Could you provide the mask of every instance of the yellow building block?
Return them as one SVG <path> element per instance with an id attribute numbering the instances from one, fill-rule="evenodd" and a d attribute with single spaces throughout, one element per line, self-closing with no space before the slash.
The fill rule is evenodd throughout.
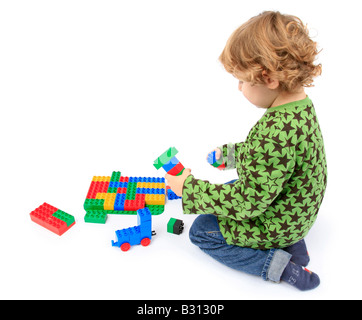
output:
<path id="1" fill-rule="evenodd" d="M 94 176 L 92 180 L 93 181 L 104 182 L 108 182 L 112 179 L 111 178 L 110 176 Z"/>
<path id="2" fill-rule="evenodd" d="M 107 193 L 102 193 L 98 192 L 96 196 L 96 199 L 106 199 Z"/>
<path id="3" fill-rule="evenodd" d="M 138 182 L 137 184 L 137 188 L 154 188 L 158 189 L 158 188 L 160 189 L 165 188 L 165 183 L 152 183 L 142 182 Z"/>
<path id="4" fill-rule="evenodd" d="M 146 204 L 149 205 L 165 205 L 165 195 L 153 194 L 146 194 L 145 201 Z"/>
<path id="5" fill-rule="evenodd" d="M 105 198 L 104 205 L 104 210 L 114 210 L 114 205 L 116 197 L 116 193 L 107 193 Z"/>

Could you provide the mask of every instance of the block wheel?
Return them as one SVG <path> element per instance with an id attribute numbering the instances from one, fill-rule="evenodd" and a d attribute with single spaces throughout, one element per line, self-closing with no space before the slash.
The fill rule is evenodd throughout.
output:
<path id="1" fill-rule="evenodd" d="M 151 241 L 150 238 L 145 238 L 141 240 L 141 245 L 144 246 L 148 246 L 149 245 Z"/>
<path id="2" fill-rule="evenodd" d="M 128 251 L 130 248 L 131 247 L 129 243 L 123 243 L 120 247 L 122 251 Z"/>

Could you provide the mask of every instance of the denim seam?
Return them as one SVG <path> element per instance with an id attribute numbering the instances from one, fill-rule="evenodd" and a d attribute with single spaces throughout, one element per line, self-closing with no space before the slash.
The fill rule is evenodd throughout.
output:
<path id="1" fill-rule="evenodd" d="M 270 249 L 270 251 L 264 265 L 261 276 L 263 280 L 267 281 L 268 279 L 268 277 L 267 276 L 270 264 L 273 257 L 276 249 L 272 248 L 274 249 Z"/>
<path id="2" fill-rule="evenodd" d="M 220 243 L 226 243 L 226 242 L 220 231 L 197 231 L 196 233 L 199 235 L 206 235 L 213 238 L 213 240 L 219 240 Z"/>

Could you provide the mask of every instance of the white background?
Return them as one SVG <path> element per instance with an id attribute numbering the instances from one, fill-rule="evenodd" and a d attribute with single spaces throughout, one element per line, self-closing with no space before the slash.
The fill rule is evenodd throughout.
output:
<path id="1" fill-rule="evenodd" d="M 0 261 L 0 299 L 343 299 L 361 299 L 361 193 L 361 157 L 360 40 L 361 24 L 357 1 L 253 1 L 110 1 L 0 1 L 0 56 L 1 160 Z M 314 291 L 303 293 L 286 284 L 274 284 L 228 268 L 214 261 L 189 242 L 188 231 L 195 217 L 183 215 L 180 200 L 167 203 L 165 213 L 153 218 L 153 228 L 157 233 L 149 247 L 135 246 L 125 253 L 110 245 L 115 230 L 136 225 L 136 216 L 109 216 L 106 225 L 84 224 L 83 202 L 93 175 L 111 175 L 112 171 L 121 171 L 123 176 L 163 176 L 165 172 L 156 171 L 152 162 L 170 146 L 177 146 L 179 160 L 199 178 L 219 183 L 235 178 L 235 172 L 222 173 L 206 164 L 207 151 L 223 143 L 242 141 L 263 112 L 248 103 L 237 89 L 237 81 L 223 70 L 218 58 L 230 33 L 247 19 L 265 10 L 275 10 L 299 16 L 309 27 L 310 33 L 323 49 L 319 57 L 324 74 L 315 81 L 316 87 L 307 90 L 315 105 L 324 137 L 328 160 L 329 179 L 327 192 L 316 223 L 306 238 L 311 258 L 310 269 L 319 274 L 322 284 Z M 76 225 L 60 237 L 32 222 L 28 214 L 45 201 L 75 216 Z M 165 232 L 169 217 L 184 219 L 185 231 L 180 237 Z"/>

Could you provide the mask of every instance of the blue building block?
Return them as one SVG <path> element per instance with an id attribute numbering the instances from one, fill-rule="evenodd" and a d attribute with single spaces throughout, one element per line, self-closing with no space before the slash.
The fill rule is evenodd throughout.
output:
<path id="1" fill-rule="evenodd" d="M 139 227 L 140 229 L 141 235 L 140 233 L 141 239 L 147 238 L 151 239 L 152 237 L 152 229 L 151 225 L 152 225 L 151 221 L 146 221 Z"/>
<path id="2" fill-rule="evenodd" d="M 225 165 L 222 157 L 218 160 L 216 160 L 216 151 L 212 151 L 214 152 L 209 153 L 207 158 L 207 162 L 211 165 L 220 170 L 221 170 L 225 169 Z"/>
<path id="3" fill-rule="evenodd" d="M 137 212 L 137 219 L 138 225 L 142 225 L 143 223 L 147 221 L 151 221 L 151 212 L 149 208 L 148 207 L 144 207 L 146 208 L 140 209 Z"/>
<path id="4" fill-rule="evenodd" d="M 117 237 L 117 242 L 114 242 L 112 239 L 112 246 L 115 246 L 120 247 L 122 244 L 127 242 L 128 244 L 130 241 L 130 235 L 128 231 L 128 229 L 121 229 L 123 230 L 118 230 L 115 232 Z"/>
<path id="5" fill-rule="evenodd" d="M 124 205 L 126 198 L 126 194 L 123 194 L 117 193 L 114 205 L 114 210 L 120 211 L 124 211 Z"/>
<path id="6" fill-rule="evenodd" d="M 141 238 L 146 238 L 144 237 L 151 238 L 152 236 L 152 228 L 151 215 L 151 211 L 146 206 L 146 208 L 138 210 L 137 215 L 138 225 L 140 226 L 141 232 Z"/>
<path id="7" fill-rule="evenodd" d="M 130 246 L 135 245 L 140 243 L 141 237 L 140 227 L 139 226 L 135 226 L 128 229 L 130 234 Z"/>
<path id="8" fill-rule="evenodd" d="M 114 181 L 110 181 L 109 184 L 109 188 L 126 188 L 128 187 L 128 183 L 126 182 L 120 182 Z"/>
<path id="9" fill-rule="evenodd" d="M 163 165 L 162 168 L 167 172 L 169 171 L 176 166 L 179 162 L 179 160 L 175 157 L 173 157 L 170 161 Z"/>
<path id="10" fill-rule="evenodd" d="M 210 153 L 209 152 L 207 160 L 210 165 L 211 163 L 211 165 L 215 163 L 216 161 L 216 151 L 214 151 Z"/>
<path id="11" fill-rule="evenodd" d="M 165 189 L 163 188 L 137 188 L 136 191 L 137 194 L 165 194 Z"/>

